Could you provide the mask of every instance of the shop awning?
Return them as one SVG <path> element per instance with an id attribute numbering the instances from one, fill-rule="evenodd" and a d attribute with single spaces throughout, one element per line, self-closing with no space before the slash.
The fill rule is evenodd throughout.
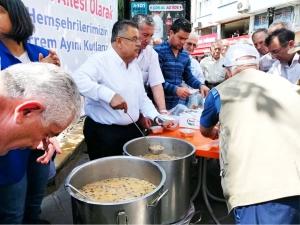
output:
<path id="1" fill-rule="evenodd" d="M 201 40 L 198 43 L 197 47 L 191 55 L 194 56 L 203 56 L 206 52 L 210 52 L 210 47 L 213 40 L 211 37 L 213 35 L 204 35 L 206 36 L 202 36 L 202 39 L 205 38 L 209 37 L 211 39 L 208 39 L 209 41 L 212 40 L 211 42 L 206 41 L 206 43 L 198 44 L 201 43 Z M 245 35 L 241 36 L 232 38 L 227 38 L 227 39 L 230 43 L 230 45 L 234 45 L 239 39 L 243 38 L 247 39 L 250 38 L 250 35 Z M 199 38 L 200 40 L 200 37 Z"/>
<path id="2" fill-rule="evenodd" d="M 195 49 L 193 53 L 190 55 L 195 56 L 203 56 L 206 52 L 210 52 L 210 47 L 206 47 L 208 48 L 199 48 Z"/>

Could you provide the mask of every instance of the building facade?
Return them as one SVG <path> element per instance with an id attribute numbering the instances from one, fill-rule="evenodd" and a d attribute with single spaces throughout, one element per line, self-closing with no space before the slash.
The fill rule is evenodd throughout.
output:
<path id="1" fill-rule="evenodd" d="M 268 28 L 269 24 L 277 20 L 286 20 L 291 22 L 295 30 L 300 29 L 300 0 L 274 0 L 270 1 L 254 0 L 192 0 L 191 5 L 191 20 L 193 23 L 194 30 L 201 36 L 199 40 L 198 47 L 193 55 L 203 55 L 207 50 L 207 48 L 214 39 L 228 39 L 233 45 L 239 38 L 249 38 L 252 32 L 259 28 L 263 27 Z"/>

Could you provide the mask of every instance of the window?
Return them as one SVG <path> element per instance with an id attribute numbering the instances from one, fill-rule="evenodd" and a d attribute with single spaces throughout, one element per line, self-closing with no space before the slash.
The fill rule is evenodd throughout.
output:
<path id="1" fill-rule="evenodd" d="M 233 2 L 236 2 L 238 0 L 218 0 L 220 1 L 219 6 L 225 5 Z"/>
<path id="2" fill-rule="evenodd" d="M 199 17 L 201 17 L 206 15 L 211 14 L 212 10 L 212 0 L 203 0 L 205 1 L 201 1 L 199 5 Z"/>

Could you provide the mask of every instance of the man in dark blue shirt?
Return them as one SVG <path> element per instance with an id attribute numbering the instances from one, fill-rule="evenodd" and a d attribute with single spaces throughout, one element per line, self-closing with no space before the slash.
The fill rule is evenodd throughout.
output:
<path id="1" fill-rule="evenodd" d="M 170 35 L 169 39 L 158 45 L 153 48 L 158 53 L 160 66 L 165 80 L 163 84 L 165 95 L 166 107 L 168 110 L 174 108 L 178 103 L 181 98 L 187 98 L 190 94 L 190 90 L 186 87 L 181 85 L 183 81 L 191 87 L 199 90 L 204 98 L 206 97 L 210 90 L 197 79 L 193 75 L 191 71 L 191 61 L 188 53 L 182 48 L 188 38 L 191 31 L 191 24 L 187 19 L 181 18 L 175 21 L 172 25 L 170 29 Z"/>

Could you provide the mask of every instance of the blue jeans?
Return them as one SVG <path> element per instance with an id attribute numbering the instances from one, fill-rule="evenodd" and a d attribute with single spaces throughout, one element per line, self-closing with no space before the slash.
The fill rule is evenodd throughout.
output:
<path id="1" fill-rule="evenodd" d="M 11 185 L 4 185 L 0 186 L 0 224 L 19 224 L 24 223 L 37 224 L 38 222 L 40 211 L 40 206 L 42 202 L 46 188 L 48 179 L 49 171 L 49 163 L 45 165 L 45 164 L 36 163 L 36 159 L 44 154 L 44 152 L 37 150 L 33 150 L 30 154 L 28 162 L 27 171 L 24 177 L 18 182 Z"/>
<path id="2" fill-rule="evenodd" d="M 300 224 L 300 196 L 294 196 L 292 197 L 283 198 L 261 203 L 247 206 L 237 207 L 234 210 L 236 224 Z"/>

